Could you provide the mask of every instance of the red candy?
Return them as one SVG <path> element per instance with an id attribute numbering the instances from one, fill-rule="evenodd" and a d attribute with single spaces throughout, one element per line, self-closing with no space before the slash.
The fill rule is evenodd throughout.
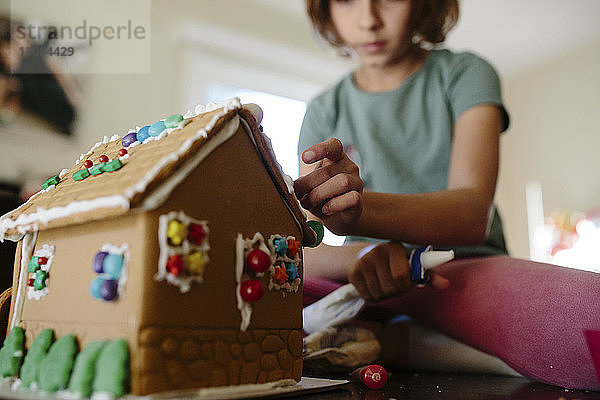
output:
<path id="1" fill-rule="evenodd" d="M 288 278 L 288 276 L 286 272 L 286 268 L 280 267 L 276 267 L 275 270 L 273 278 L 279 285 L 284 285 Z"/>
<path id="2" fill-rule="evenodd" d="M 102 163 L 103 162 L 108 162 L 109 159 L 108 156 L 104 155 L 101 155 L 98 160 Z"/>
<path id="3" fill-rule="evenodd" d="M 126 155 L 128 153 L 126 149 L 122 148 L 121 148 L 118 153 L 120 157 L 122 157 Z"/>
<path id="4" fill-rule="evenodd" d="M 188 238 L 192 243 L 196 244 L 200 244 L 204 239 L 206 237 L 206 233 L 202 225 L 190 223 L 188 227 Z"/>
<path id="5" fill-rule="evenodd" d="M 183 265 L 183 260 L 179 255 L 175 254 L 171 256 L 168 258 L 166 267 L 169 273 L 176 276 L 180 275 L 183 271 L 184 270 Z"/>
<path id="6" fill-rule="evenodd" d="M 291 238 L 287 240 L 287 244 L 288 248 L 287 253 L 289 256 L 293 258 L 299 251 L 300 247 L 300 242 Z"/>
<path id="7" fill-rule="evenodd" d="M 268 254 L 263 251 L 258 249 L 253 249 L 247 256 L 246 261 L 246 265 L 251 269 L 256 272 L 264 272 L 269 268 L 271 264 L 271 260 Z"/>
<path id="8" fill-rule="evenodd" d="M 38 257 L 38 264 L 43 265 L 47 264 L 48 259 L 45 257 Z"/>
<path id="9" fill-rule="evenodd" d="M 264 293 L 264 289 L 260 281 L 256 280 L 248 280 L 241 283 L 240 293 L 241 297 L 244 302 L 253 302 L 258 300 L 262 297 Z"/>
<path id="10" fill-rule="evenodd" d="M 376 364 L 372 364 L 365 367 L 360 368 L 356 370 L 352 374 L 352 376 L 358 377 L 368 388 L 376 390 L 382 388 L 386 384 L 387 380 L 387 373 L 385 369 L 381 366 Z"/>
<path id="11" fill-rule="evenodd" d="M 93 166 L 93 162 L 90 160 L 86 160 L 84 163 L 84 167 L 87 168 L 91 168 Z"/>
<path id="12" fill-rule="evenodd" d="M 28 281 L 27 285 L 31 287 L 32 287 L 34 283 L 34 279 L 32 278 L 30 279 L 28 279 Z"/>

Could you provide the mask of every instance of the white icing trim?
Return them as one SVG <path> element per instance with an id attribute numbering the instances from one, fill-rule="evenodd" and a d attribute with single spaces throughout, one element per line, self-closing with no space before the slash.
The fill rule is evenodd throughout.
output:
<path id="1" fill-rule="evenodd" d="M 252 305 L 244 301 L 241 296 L 241 285 L 247 278 L 254 279 L 244 273 L 245 261 L 247 253 L 253 249 L 258 249 L 269 255 L 270 259 L 270 265 L 267 270 L 269 273 L 269 290 L 281 290 L 282 295 L 285 296 L 285 292 L 296 292 L 300 286 L 301 282 L 300 277 L 291 283 L 287 282 L 283 285 L 279 285 L 272 281 L 276 265 L 286 267 L 283 263 L 288 262 L 294 263 L 297 267 L 300 275 L 300 270 L 299 266 L 300 260 L 300 256 L 298 252 L 293 259 L 286 255 L 280 256 L 275 252 L 275 248 L 273 244 L 273 239 L 279 238 L 288 239 L 296 239 L 292 236 L 284 237 L 280 235 L 272 235 L 267 242 L 260 232 L 256 232 L 252 239 L 244 239 L 240 232 L 238 233 L 236 241 L 236 291 L 237 307 L 240 312 L 242 320 L 240 330 L 245 331 L 251 322 Z M 265 273 L 252 273 L 256 278 L 260 278 Z"/>
<path id="2" fill-rule="evenodd" d="M 28 264 L 30 259 L 31 259 L 36 242 L 38 233 L 37 230 L 30 233 L 28 233 L 24 236 L 21 251 L 20 269 L 17 287 L 17 292 L 14 304 L 13 312 L 10 323 L 9 330 L 19 325 L 21 321 L 22 311 L 25 295 L 24 293 L 27 287 L 28 275 Z"/>
<path id="3" fill-rule="evenodd" d="M 241 296 L 241 286 L 244 269 L 244 253 L 246 241 L 243 237 L 241 233 L 238 233 L 236 240 L 236 291 L 237 307 L 240 312 L 241 319 L 240 330 L 242 331 L 246 331 L 250 323 L 252 311 L 251 305 L 243 300 Z M 261 233 L 256 233 L 255 237 Z"/>
<path id="4" fill-rule="evenodd" d="M 24 234 L 20 233 L 21 234 L 15 234 L 8 236 L 5 235 L 6 231 L 13 226 L 9 226 L 9 221 L 13 221 L 8 217 L 15 212 L 27 206 L 33 199 L 39 195 L 44 192 L 44 189 L 32 195 L 25 203 L 24 203 L 14 210 L 10 211 L 6 213 L 0 217 L 0 242 L 3 242 L 6 238 L 10 240 L 17 241 L 21 240 Z"/>
<path id="5" fill-rule="evenodd" d="M 189 291 L 193 282 L 203 283 L 203 274 L 178 277 L 173 275 L 167 271 L 167 262 L 170 256 L 177 254 L 183 256 L 190 254 L 194 250 L 202 253 L 208 263 L 210 260 L 208 256 L 208 251 L 210 250 L 209 237 L 210 233 L 207 221 L 201 221 L 190 217 L 182 211 L 173 211 L 159 216 L 159 225 L 158 232 L 159 246 L 160 250 L 158 264 L 158 271 L 153 278 L 158 281 L 167 280 L 169 283 L 179 287 L 181 293 L 185 293 Z M 176 219 L 188 225 L 192 223 L 202 226 L 206 234 L 202 242 L 198 245 L 192 244 L 187 239 L 182 242 L 180 251 L 169 245 L 167 235 L 169 221 Z"/>
<path id="6" fill-rule="evenodd" d="M 43 244 L 42 248 L 36 251 L 32 256 L 43 257 L 47 257 L 47 264 L 40 266 L 40 269 L 49 272 L 51 268 L 53 260 L 54 255 L 55 247 L 54 245 Z M 48 284 L 49 276 L 45 282 L 45 286 L 42 290 L 37 290 L 29 285 L 27 288 L 27 298 L 31 300 L 32 299 L 39 300 L 44 297 L 49 293 Z M 29 257 L 30 260 L 33 257 Z"/>
<path id="7" fill-rule="evenodd" d="M 36 212 L 29 214 L 22 214 L 15 220 L 8 218 L 3 218 L 0 222 L 0 237 L 4 237 L 4 234 L 8 229 L 17 228 L 19 233 L 24 234 L 29 231 L 36 229 L 38 222 L 46 224 L 51 221 L 57 219 L 67 217 L 73 214 L 90 211 L 101 208 L 106 208 L 121 207 L 125 209 L 129 209 L 129 200 L 121 195 L 115 195 L 88 200 L 74 201 L 65 206 L 55 207 L 48 209 L 38 207 Z"/>
<path id="8" fill-rule="evenodd" d="M 129 246 L 126 242 L 119 247 L 109 243 L 107 243 L 102 246 L 101 250 L 110 254 L 117 254 L 123 257 L 122 269 L 118 279 L 117 288 L 118 299 L 123 299 L 125 294 L 125 290 L 124 288 L 128 278 L 128 265 L 130 258 L 130 253 Z M 108 274 L 98 274 L 99 276 L 106 275 L 108 276 Z"/>
<path id="9" fill-rule="evenodd" d="M 274 281 L 273 277 L 275 272 L 275 267 L 282 267 L 287 270 L 285 263 L 291 263 L 295 264 L 298 270 L 298 274 L 300 275 L 300 249 L 293 259 L 288 256 L 287 253 L 282 256 L 276 253 L 274 242 L 275 239 L 285 239 L 287 244 L 288 239 L 297 240 L 292 236 L 283 237 L 280 235 L 271 235 L 268 241 L 269 249 L 270 249 L 273 261 L 268 271 L 270 275 L 269 282 L 269 290 L 279 290 L 284 297 L 286 292 L 297 292 L 301 284 L 300 276 L 291 283 L 287 281 L 282 285 L 280 285 Z"/>

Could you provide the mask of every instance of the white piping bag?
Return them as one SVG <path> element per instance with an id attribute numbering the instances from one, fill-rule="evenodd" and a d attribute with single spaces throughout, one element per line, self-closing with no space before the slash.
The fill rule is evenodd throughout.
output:
<path id="1" fill-rule="evenodd" d="M 322 331 L 331 326 L 339 325 L 352 319 L 364 308 L 365 302 L 353 285 L 350 283 L 339 288 L 320 300 L 308 306 L 303 309 L 303 328 L 306 333 L 310 334 L 316 332 Z M 431 246 L 417 249 L 412 251 L 409 258 L 410 272 L 410 278 L 420 286 L 427 284 L 429 277 L 427 270 L 445 263 L 454 258 L 454 251 L 433 251 Z"/>

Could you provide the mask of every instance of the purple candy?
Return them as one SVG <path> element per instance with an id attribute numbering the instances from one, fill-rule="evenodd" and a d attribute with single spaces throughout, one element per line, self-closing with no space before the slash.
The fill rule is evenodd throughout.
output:
<path id="1" fill-rule="evenodd" d="M 102 251 L 97 253 L 96 254 L 93 261 L 93 268 L 96 273 L 103 273 L 103 264 L 105 257 L 110 253 Z"/>
<path id="2" fill-rule="evenodd" d="M 103 282 L 101 287 L 100 288 L 100 294 L 103 300 L 108 301 L 114 300 L 117 296 L 117 293 L 118 283 L 116 280 L 108 279 Z"/>
<path id="3" fill-rule="evenodd" d="M 130 133 L 129 133 L 122 138 L 122 144 L 124 147 L 128 147 L 137 140 L 137 136 L 136 132 L 132 132 Z"/>

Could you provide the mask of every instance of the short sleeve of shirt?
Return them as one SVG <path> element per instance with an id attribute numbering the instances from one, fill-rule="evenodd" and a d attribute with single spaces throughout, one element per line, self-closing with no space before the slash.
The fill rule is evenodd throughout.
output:
<path id="1" fill-rule="evenodd" d="M 503 124 L 502 131 L 506 130 L 509 125 L 509 119 L 508 114 L 503 105 L 501 94 L 501 87 L 500 80 L 494 68 L 485 60 L 470 53 L 463 53 L 457 62 L 450 71 L 450 80 L 448 88 L 448 94 L 453 113 L 454 121 L 466 110 L 476 105 L 489 103 L 498 105 L 502 111 Z"/>
<path id="2" fill-rule="evenodd" d="M 298 154 L 300 154 L 309 147 L 325 140 L 331 136 L 327 132 L 330 125 L 324 115 L 323 108 L 319 106 L 319 97 L 308 104 L 301 128 L 301 131 L 298 144 Z"/>

